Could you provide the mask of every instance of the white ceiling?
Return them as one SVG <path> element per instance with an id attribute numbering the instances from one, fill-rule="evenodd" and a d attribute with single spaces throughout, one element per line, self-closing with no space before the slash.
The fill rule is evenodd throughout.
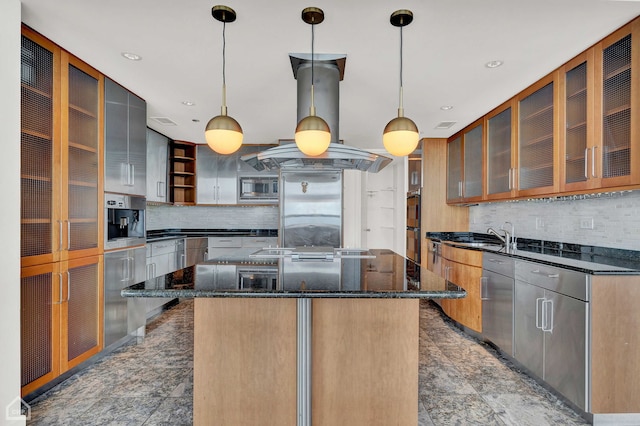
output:
<path id="1" fill-rule="evenodd" d="M 237 22 L 227 24 L 227 110 L 243 127 L 246 143 L 270 143 L 293 137 L 296 124 L 296 85 L 287 54 L 311 51 L 311 27 L 300 19 L 302 8 L 314 6 L 324 9 L 325 21 L 315 27 L 315 52 L 347 54 L 344 80 L 340 84 L 340 139 L 351 145 L 368 149 L 382 149 L 382 129 L 397 114 L 399 74 L 399 29 L 388 23 L 391 12 L 403 8 L 412 10 L 415 21 L 404 29 L 404 114 L 416 121 L 422 137 L 448 137 L 640 14 L 640 2 L 603 0 L 407 0 L 401 3 L 379 0 L 318 0 L 309 4 L 293 0 L 252 1 L 220 0 L 237 11 Z M 174 139 L 204 143 L 204 127 L 210 118 L 220 113 L 222 72 L 222 24 L 211 17 L 211 0 L 22 0 L 22 21 L 148 101 L 148 117 L 168 117 L 178 126 L 165 126 L 149 119 L 148 126 Z M 144 58 L 138 62 L 127 61 L 120 53 L 133 52 Z M 441 121 L 454 121 L 458 124 L 446 130 L 434 129 Z M 495 69 L 485 68 L 486 61 L 503 60 L 505 65 Z M 440 110 L 443 105 L 454 106 L 450 111 Z M 184 106 L 183 101 L 195 102 L 195 106 Z"/>

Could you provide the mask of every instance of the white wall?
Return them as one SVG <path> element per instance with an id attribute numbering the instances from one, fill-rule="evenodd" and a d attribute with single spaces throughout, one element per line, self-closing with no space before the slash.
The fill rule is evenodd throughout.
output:
<path id="1" fill-rule="evenodd" d="M 0 5 L 0 89 L 0 117 L 2 117 L 0 128 L 0 140 L 4 159 L 0 172 L 0 197 L 3 201 L 3 207 L 0 216 L 0 234 L 3 240 L 0 251 L 0 271 L 2 271 L 2 296 L 0 300 L 0 339 L 2 346 L 0 353 L 0 424 L 25 425 L 24 420 L 7 420 L 6 409 L 20 394 L 20 225 L 20 159 L 20 42 L 21 6 L 19 0 L 1 0 Z"/>
<path id="2" fill-rule="evenodd" d="M 488 203 L 470 207 L 470 231 L 485 233 L 488 227 L 498 228 L 506 221 L 510 221 L 514 224 L 516 237 L 537 239 L 633 250 L 640 250 L 640 191 L 597 194 L 588 196 L 562 197 L 551 199 Z M 581 228 L 582 223 L 587 224 L 593 220 L 593 229 Z"/>

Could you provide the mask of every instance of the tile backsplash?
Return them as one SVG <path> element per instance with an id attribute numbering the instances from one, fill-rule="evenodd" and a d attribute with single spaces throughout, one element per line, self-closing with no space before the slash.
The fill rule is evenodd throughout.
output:
<path id="1" fill-rule="evenodd" d="M 621 192 L 597 194 L 588 196 L 562 197 L 547 199 L 488 203 L 470 207 L 469 213 L 470 231 L 475 232 L 486 233 L 488 226 L 498 230 L 505 221 L 513 223 L 516 237 L 520 237 L 536 239 L 633 250 L 640 250 L 640 191 Z"/>
<path id="2" fill-rule="evenodd" d="M 279 206 L 182 206 L 160 205 L 148 205 L 146 211 L 146 231 L 176 228 L 187 229 L 277 229 L 279 222 Z"/>

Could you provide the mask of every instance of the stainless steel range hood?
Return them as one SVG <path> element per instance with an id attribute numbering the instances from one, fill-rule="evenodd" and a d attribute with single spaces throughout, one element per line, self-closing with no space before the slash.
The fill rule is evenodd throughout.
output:
<path id="1" fill-rule="evenodd" d="M 295 143 L 289 143 L 257 153 L 243 155 L 241 159 L 258 170 L 297 169 L 336 170 L 358 170 L 376 173 L 392 162 L 390 158 L 340 143 L 339 136 L 339 81 L 343 78 L 346 55 L 315 55 L 314 62 L 314 81 L 316 113 L 327 122 L 331 130 L 331 143 L 326 152 L 319 156 L 314 157 L 308 156 L 299 151 Z M 311 56 L 307 54 L 290 54 L 291 63 L 294 76 L 297 80 L 297 122 L 308 115 L 310 102 Z"/>
<path id="2" fill-rule="evenodd" d="M 307 156 L 300 151 L 293 142 L 288 144 L 276 147 L 257 153 L 241 156 L 242 160 L 258 170 L 294 169 L 299 168 L 325 170 L 358 170 L 376 173 L 390 163 L 393 159 L 338 143 L 331 143 L 327 151 L 319 156 L 313 157 Z"/>

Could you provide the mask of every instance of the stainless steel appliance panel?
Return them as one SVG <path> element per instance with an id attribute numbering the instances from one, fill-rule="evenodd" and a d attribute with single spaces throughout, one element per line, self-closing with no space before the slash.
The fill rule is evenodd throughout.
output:
<path id="1" fill-rule="evenodd" d="M 341 247 L 342 243 L 342 171 L 283 171 L 281 172 L 282 194 L 282 200 L 280 204 L 282 233 L 281 240 L 281 245 L 285 247 L 316 246 Z"/>
<path id="2" fill-rule="evenodd" d="M 104 260 L 104 346 L 107 347 L 125 336 L 131 331 L 130 325 L 140 324 L 140 316 L 144 317 L 144 307 L 142 301 L 122 297 L 120 293 L 122 289 L 145 280 L 145 247 L 130 249 L 105 253 Z M 141 323 L 137 328 L 144 324 L 144 318 Z"/>
<path id="3" fill-rule="evenodd" d="M 276 176 L 240 176 L 238 179 L 239 192 L 238 190 L 238 203 L 249 203 L 253 202 L 268 203 L 268 202 L 277 203 L 279 199 L 279 178 Z"/>
<path id="4" fill-rule="evenodd" d="M 586 367 L 588 340 L 587 326 L 588 322 L 588 303 L 550 291 L 545 291 L 545 298 L 548 315 L 546 327 L 550 332 L 544 333 L 545 339 L 544 380 L 583 410 L 587 410 L 586 379 L 587 381 Z"/>
<path id="5" fill-rule="evenodd" d="M 529 370 L 540 378 L 544 378 L 543 364 L 544 342 L 544 336 L 539 327 L 541 323 L 540 312 L 540 305 L 544 299 L 544 289 L 535 286 L 521 281 L 515 280 L 515 334 L 514 357 Z"/>
<path id="6" fill-rule="evenodd" d="M 406 257 L 411 260 L 417 263 L 420 263 L 421 255 L 420 228 L 407 228 L 406 233 Z"/>
<path id="7" fill-rule="evenodd" d="M 237 182 L 238 154 L 224 155 L 220 155 L 211 150 L 207 145 L 201 145 L 197 147 L 197 172 L 196 176 L 197 204 L 237 204 Z"/>
<path id="8" fill-rule="evenodd" d="M 147 129 L 147 161 L 146 168 L 147 172 L 146 181 L 146 197 L 147 201 L 156 202 L 167 202 L 168 162 L 168 154 L 169 138 L 151 129 Z"/>
<path id="9" fill-rule="evenodd" d="M 250 289 L 273 290 L 277 290 L 279 272 L 277 266 L 270 267 L 264 266 L 237 266 L 237 275 L 238 289 Z"/>
<path id="10" fill-rule="evenodd" d="M 515 275 L 516 279 L 585 301 L 589 301 L 589 287 L 587 277 L 584 273 L 536 263 L 518 260 L 515 265 Z"/>
<path id="11" fill-rule="evenodd" d="M 482 304 L 482 334 L 489 340 L 506 353 L 513 356 L 513 305 L 514 283 L 513 275 L 509 277 L 488 270 L 484 270 L 481 292 Z"/>
<path id="12" fill-rule="evenodd" d="M 146 192 L 146 105 L 145 101 L 131 93 L 121 86 L 109 79 L 105 79 L 105 180 L 104 187 L 106 191 L 144 196 Z"/>

